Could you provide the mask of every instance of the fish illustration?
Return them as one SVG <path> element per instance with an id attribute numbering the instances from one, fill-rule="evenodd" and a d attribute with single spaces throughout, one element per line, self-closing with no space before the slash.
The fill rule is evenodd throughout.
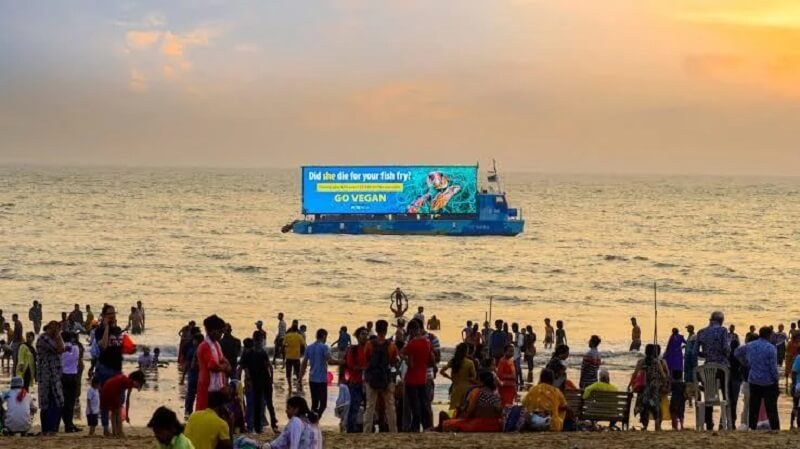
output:
<path id="1" fill-rule="evenodd" d="M 449 178 L 445 174 L 440 171 L 433 171 L 435 172 L 430 172 L 427 178 L 427 184 L 429 188 L 433 188 L 437 190 L 442 190 L 448 187 L 449 183 Z"/>
<path id="2" fill-rule="evenodd" d="M 454 195 L 461 191 L 461 186 L 454 185 L 447 188 L 435 196 L 431 205 L 431 212 L 439 211 L 445 208 Z"/>
<path id="3" fill-rule="evenodd" d="M 426 204 L 431 198 L 431 193 L 425 193 L 419 197 L 409 205 L 407 209 L 407 213 L 418 213 L 420 208 Z"/>

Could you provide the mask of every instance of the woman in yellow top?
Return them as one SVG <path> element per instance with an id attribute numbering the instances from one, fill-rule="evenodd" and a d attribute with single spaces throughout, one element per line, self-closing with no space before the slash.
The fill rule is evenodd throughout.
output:
<path id="1" fill-rule="evenodd" d="M 16 375 L 24 380 L 24 388 L 28 391 L 36 376 L 36 352 L 33 347 L 33 343 L 36 335 L 32 332 L 28 332 L 26 335 L 26 340 L 18 349 Z"/>
<path id="2" fill-rule="evenodd" d="M 557 388 L 553 386 L 554 379 L 554 375 L 553 371 L 545 368 L 541 371 L 539 384 L 531 388 L 521 403 L 525 408 L 527 412 L 550 417 L 550 430 L 557 432 L 562 431 L 566 415 L 567 405 L 566 400 L 562 392 Z"/>
<path id="3" fill-rule="evenodd" d="M 461 405 L 469 388 L 476 383 L 477 376 L 475 366 L 472 360 L 467 357 L 468 353 L 468 344 L 462 343 L 456 346 L 455 352 L 453 357 L 442 370 L 440 374 L 444 377 L 451 380 L 452 384 L 450 395 L 450 410 L 457 410 Z"/>
<path id="4" fill-rule="evenodd" d="M 302 391 L 302 381 L 300 376 L 301 360 L 303 354 L 305 350 L 305 341 L 303 335 L 300 333 L 297 320 L 293 320 L 291 326 L 288 330 L 283 340 L 283 347 L 285 358 L 285 371 L 290 395 L 294 391 L 292 387 L 292 379 L 293 371 L 298 385 L 298 391 Z"/>

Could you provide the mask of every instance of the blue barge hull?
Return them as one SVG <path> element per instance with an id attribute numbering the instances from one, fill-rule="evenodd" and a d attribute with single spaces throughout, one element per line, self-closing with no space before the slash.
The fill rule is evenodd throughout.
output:
<path id="1" fill-rule="evenodd" d="M 348 234 L 423 235 L 468 236 L 485 236 L 489 235 L 508 236 L 515 236 L 523 232 L 524 220 L 488 221 L 476 219 L 442 219 L 398 220 L 370 220 L 340 221 L 332 220 L 318 221 L 298 220 L 292 224 L 292 232 L 299 234 Z"/>

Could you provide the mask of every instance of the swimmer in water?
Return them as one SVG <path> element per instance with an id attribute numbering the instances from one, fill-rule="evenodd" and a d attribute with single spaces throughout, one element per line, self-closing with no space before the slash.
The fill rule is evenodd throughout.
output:
<path id="1" fill-rule="evenodd" d="M 403 291 L 398 287 L 394 291 L 390 296 L 391 303 L 390 306 L 390 310 L 395 314 L 395 318 L 399 318 L 403 316 L 408 309 L 408 302 L 407 297 Z"/>

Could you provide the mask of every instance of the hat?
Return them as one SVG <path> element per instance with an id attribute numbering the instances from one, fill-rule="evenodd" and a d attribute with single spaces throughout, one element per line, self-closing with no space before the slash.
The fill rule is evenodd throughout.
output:
<path id="1" fill-rule="evenodd" d="M 23 388 L 24 386 L 24 382 L 22 378 L 18 377 L 13 377 L 10 382 L 10 387 L 11 389 L 18 388 Z"/>
<path id="2" fill-rule="evenodd" d="M 258 321 L 257 320 L 255 324 L 258 328 L 259 327 L 263 325 L 263 321 L 259 320 Z"/>

